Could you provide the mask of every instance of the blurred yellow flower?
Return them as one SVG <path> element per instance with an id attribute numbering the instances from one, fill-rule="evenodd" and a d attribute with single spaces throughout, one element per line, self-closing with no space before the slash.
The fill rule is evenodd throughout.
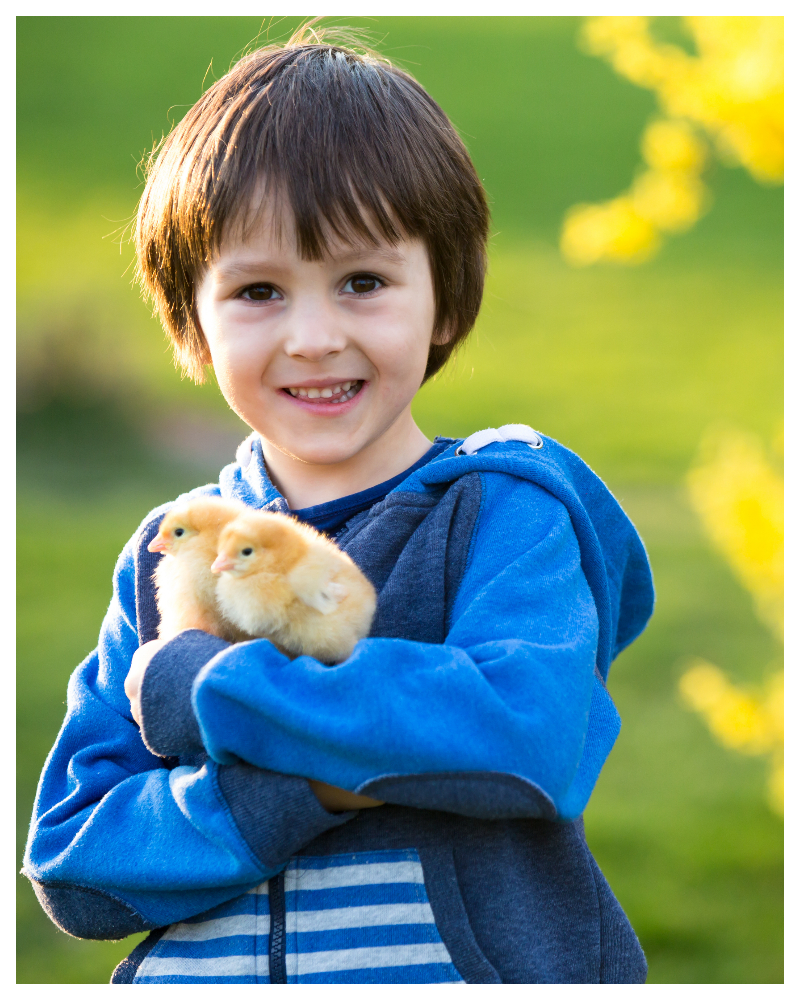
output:
<path id="1" fill-rule="evenodd" d="M 652 257 L 660 245 L 660 237 L 655 226 L 639 213 L 631 197 L 622 196 L 611 201 L 598 205 L 578 205 L 573 207 L 568 214 L 565 222 L 561 246 L 563 254 L 572 262 L 578 264 L 590 264 L 602 259 L 639 262 Z"/>
<path id="2" fill-rule="evenodd" d="M 772 467 L 758 438 L 738 430 L 716 430 L 707 435 L 700 449 L 699 460 L 687 477 L 690 500 L 713 544 L 723 554 L 740 581 L 752 595 L 759 618 L 781 639 L 783 632 L 783 480 Z M 704 717 L 713 735 L 726 747 L 742 753 L 771 755 L 771 768 L 768 783 L 768 799 L 775 812 L 783 811 L 783 671 L 770 676 L 762 692 L 747 691 L 731 683 L 717 666 L 699 659 L 683 675 L 678 686 L 685 703 Z"/>
<path id="3" fill-rule="evenodd" d="M 783 744 L 783 673 L 777 674 L 771 679 L 764 693 L 746 691 L 732 684 L 718 667 L 698 659 L 683 675 L 679 684 L 680 693 L 689 706 L 704 716 L 712 732 L 723 746 L 749 754 L 762 754 L 770 751 Z"/>
<path id="4" fill-rule="evenodd" d="M 678 232 L 688 229 L 697 221 L 708 200 L 707 192 L 701 181 L 691 173 L 680 171 L 662 171 L 650 170 L 640 176 L 634 183 L 631 194 L 632 205 L 637 215 L 658 229 L 668 232 Z"/>
<path id="5" fill-rule="evenodd" d="M 687 481 L 691 501 L 713 543 L 725 557 L 741 582 L 753 597 L 759 617 L 781 639 L 783 635 L 783 480 L 772 467 L 758 438 L 740 431 L 725 430 L 708 433 L 701 446 L 698 464 L 688 474 Z"/>
<path id="6" fill-rule="evenodd" d="M 659 245 L 658 232 L 645 236 L 648 231 L 676 232 L 690 228 L 709 205 L 709 195 L 700 178 L 709 154 L 697 131 L 702 130 L 711 140 L 719 157 L 727 163 L 741 164 L 761 183 L 781 183 L 783 176 L 783 17 L 696 17 L 681 18 L 698 54 L 693 56 L 677 46 L 657 42 L 651 37 L 651 17 L 595 17 L 586 19 L 579 41 L 588 53 L 606 58 L 618 73 L 637 84 L 655 91 L 664 117 L 650 124 L 642 137 L 642 153 L 648 169 L 635 180 L 630 192 L 601 205 L 577 205 L 566 215 L 560 244 L 565 258 L 577 265 L 604 260 L 638 263 L 652 255 Z M 617 230 L 623 203 L 631 233 L 628 239 Z M 601 240 L 599 220 L 606 219 L 607 240 Z"/>
<path id="7" fill-rule="evenodd" d="M 770 754 L 770 772 L 767 785 L 767 796 L 770 806 L 778 813 L 783 813 L 784 679 L 783 672 L 776 673 L 768 680 L 763 693 L 746 691 L 732 684 L 718 667 L 699 659 L 683 675 L 679 683 L 680 693 L 686 705 L 703 716 L 712 733 L 722 746 L 746 754 Z"/>
<path id="8" fill-rule="evenodd" d="M 684 121 L 659 120 L 650 124 L 642 136 L 641 145 L 643 157 L 648 166 L 657 171 L 699 172 L 704 167 L 707 156 L 707 147 Z"/>

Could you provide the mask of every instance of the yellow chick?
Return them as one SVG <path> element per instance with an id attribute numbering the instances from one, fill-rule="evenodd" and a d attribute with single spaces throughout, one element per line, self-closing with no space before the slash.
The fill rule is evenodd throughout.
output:
<path id="1" fill-rule="evenodd" d="M 216 595 L 224 617 L 253 637 L 268 638 L 289 655 L 310 655 L 326 663 L 339 663 L 350 655 L 356 643 L 368 635 L 375 610 L 376 598 L 374 588 L 353 561 L 330 540 L 312 528 L 281 514 L 247 510 L 222 530 L 217 557 L 210 569 L 220 575 Z"/>
<path id="2" fill-rule="evenodd" d="M 247 509 L 245 505 L 212 497 L 201 497 L 178 505 L 165 514 L 158 533 L 148 546 L 149 551 L 163 553 L 154 575 L 157 590 L 156 599 L 160 617 L 159 638 L 171 638 L 184 629 L 200 629 L 232 642 L 250 638 L 222 617 L 218 607 L 216 593 L 218 578 L 211 570 L 217 551 L 220 534 L 224 526 Z"/>

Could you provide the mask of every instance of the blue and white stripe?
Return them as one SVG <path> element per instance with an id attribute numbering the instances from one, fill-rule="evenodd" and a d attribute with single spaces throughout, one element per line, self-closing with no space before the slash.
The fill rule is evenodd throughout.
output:
<path id="1" fill-rule="evenodd" d="M 287 983 L 429 983 L 462 981 L 437 930 L 425 888 L 422 868 L 416 850 L 402 850 L 319 857 L 295 857 L 285 872 L 286 920 L 286 961 Z"/>
<path id="2" fill-rule="evenodd" d="M 286 983 L 463 983 L 439 934 L 425 888 L 423 870 L 415 849 L 293 858 L 284 872 Z M 199 917 L 171 926 L 143 961 L 135 979 L 135 983 L 268 983 L 270 915 L 266 882 L 250 892 Z"/>
<path id="3" fill-rule="evenodd" d="M 135 984 L 178 984 L 211 983 L 250 984 L 269 982 L 269 944 L 270 920 L 267 882 L 249 892 L 196 917 L 169 927 L 141 964 L 134 979 Z"/>

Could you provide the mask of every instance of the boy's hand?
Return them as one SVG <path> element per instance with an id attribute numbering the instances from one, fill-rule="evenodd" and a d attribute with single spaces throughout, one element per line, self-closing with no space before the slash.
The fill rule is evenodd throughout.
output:
<path id="1" fill-rule="evenodd" d="M 141 726 L 141 716 L 140 695 L 145 672 L 153 656 L 170 640 L 164 639 L 157 639 L 145 643 L 136 650 L 132 658 L 131 666 L 124 683 L 124 690 L 130 702 L 132 716 L 137 725 Z M 318 781 L 309 779 L 309 785 L 323 807 L 330 813 L 342 812 L 384 805 L 382 801 L 366 796 L 361 795 Z"/>
<path id="2" fill-rule="evenodd" d="M 140 698 L 141 688 L 145 672 L 153 656 L 169 641 L 165 639 L 155 639 L 144 644 L 137 649 L 133 656 L 130 669 L 124 683 L 124 690 L 130 702 L 132 715 L 135 722 L 141 727 L 140 704 Z"/>
<path id="3" fill-rule="evenodd" d="M 382 801 L 370 797 L 357 794 L 316 780 L 308 779 L 309 786 L 328 813 L 341 812 L 384 805 Z"/>

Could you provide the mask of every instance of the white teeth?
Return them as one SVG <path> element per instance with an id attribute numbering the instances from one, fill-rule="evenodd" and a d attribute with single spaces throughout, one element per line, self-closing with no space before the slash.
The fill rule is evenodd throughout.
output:
<path id="1" fill-rule="evenodd" d="M 287 391 L 294 397 L 314 399 L 331 399 L 336 403 L 341 403 L 353 398 L 363 383 L 358 380 L 350 380 L 329 387 L 321 388 L 287 387 Z"/>

